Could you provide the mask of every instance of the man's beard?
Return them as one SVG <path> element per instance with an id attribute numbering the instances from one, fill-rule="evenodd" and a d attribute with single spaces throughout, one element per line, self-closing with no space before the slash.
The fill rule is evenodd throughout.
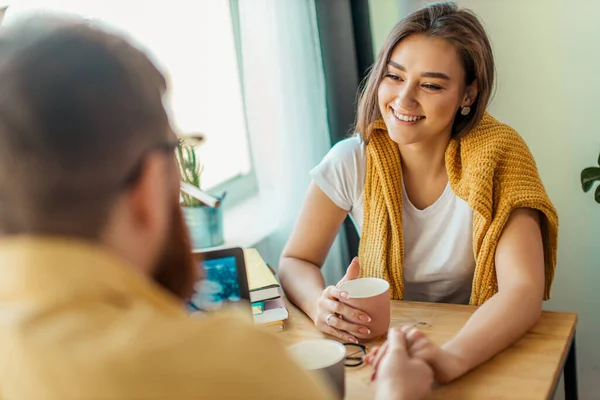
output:
<path id="1" fill-rule="evenodd" d="M 153 276 L 154 281 L 179 298 L 183 300 L 188 300 L 193 293 L 195 283 L 201 278 L 197 263 L 192 253 L 191 241 L 189 232 L 180 205 L 176 202 L 173 207 L 170 226 L 161 256 L 156 265 Z"/>

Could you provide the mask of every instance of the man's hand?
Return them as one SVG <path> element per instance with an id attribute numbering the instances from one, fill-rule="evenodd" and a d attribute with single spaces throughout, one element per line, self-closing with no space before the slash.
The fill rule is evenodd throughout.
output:
<path id="1" fill-rule="evenodd" d="M 426 362 L 419 358 L 411 357 L 408 352 L 405 334 L 400 328 L 393 328 L 389 331 L 385 352 L 382 352 L 381 357 L 373 372 L 376 386 L 376 399 L 417 400 L 426 399 L 430 394 L 433 381 L 433 372 L 430 366 Z"/>
<path id="2" fill-rule="evenodd" d="M 464 362 L 460 358 L 434 343 L 421 331 L 416 328 L 404 326 L 398 329 L 405 335 L 406 344 L 410 357 L 415 357 L 427 362 L 433 369 L 436 381 L 440 383 L 448 383 L 460 376 L 464 371 Z M 378 366 L 388 351 L 390 344 L 388 339 L 381 347 L 374 350 L 365 358 L 366 362 L 373 365 L 375 371 L 378 371 Z"/>

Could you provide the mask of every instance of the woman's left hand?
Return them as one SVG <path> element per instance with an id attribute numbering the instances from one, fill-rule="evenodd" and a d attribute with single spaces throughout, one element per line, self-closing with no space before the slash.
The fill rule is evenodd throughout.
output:
<path id="1" fill-rule="evenodd" d="M 464 373 L 463 361 L 457 355 L 453 354 L 434 343 L 422 332 L 416 328 L 407 326 L 401 328 L 406 335 L 407 345 L 410 356 L 419 358 L 427 362 L 433 369 L 436 382 L 443 383 L 448 383 Z M 374 367 L 373 375 L 377 375 L 377 368 L 386 351 L 388 346 L 387 340 L 382 346 L 370 352 L 364 360 Z"/>

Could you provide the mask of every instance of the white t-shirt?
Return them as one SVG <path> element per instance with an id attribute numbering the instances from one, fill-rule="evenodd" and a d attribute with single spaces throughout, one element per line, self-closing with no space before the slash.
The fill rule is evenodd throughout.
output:
<path id="1" fill-rule="evenodd" d="M 473 212 L 465 201 L 457 197 L 448 184 L 442 194 L 435 203 L 423 210 L 419 210 L 409 201 L 403 186 L 403 231 L 405 256 L 403 269 L 405 289 L 404 300 L 414 301 L 437 302 L 464 304 L 469 302 L 475 265 L 472 237 Z M 364 208 L 364 186 L 366 171 L 366 160 L 365 147 L 360 137 L 356 136 L 339 142 L 331 149 L 319 165 L 310 172 L 312 179 L 337 206 L 348 211 L 359 233 L 362 229 Z"/>

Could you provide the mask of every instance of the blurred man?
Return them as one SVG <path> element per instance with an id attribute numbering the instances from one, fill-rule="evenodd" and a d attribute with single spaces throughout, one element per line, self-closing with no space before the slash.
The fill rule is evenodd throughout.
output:
<path id="1" fill-rule="evenodd" d="M 0 399 L 76 399 L 327 398 L 330 392 L 289 360 L 282 345 L 270 335 L 255 330 L 250 320 L 224 314 L 194 320 L 185 313 L 182 300 L 189 296 L 196 279 L 189 241 L 179 205 L 179 175 L 173 151 L 177 143 L 162 103 L 166 81 L 148 58 L 121 38 L 79 22 L 47 19 L 37 19 L 0 32 L 0 247 Z M 403 379 L 394 362 L 381 362 L 384 397 Z"/>

